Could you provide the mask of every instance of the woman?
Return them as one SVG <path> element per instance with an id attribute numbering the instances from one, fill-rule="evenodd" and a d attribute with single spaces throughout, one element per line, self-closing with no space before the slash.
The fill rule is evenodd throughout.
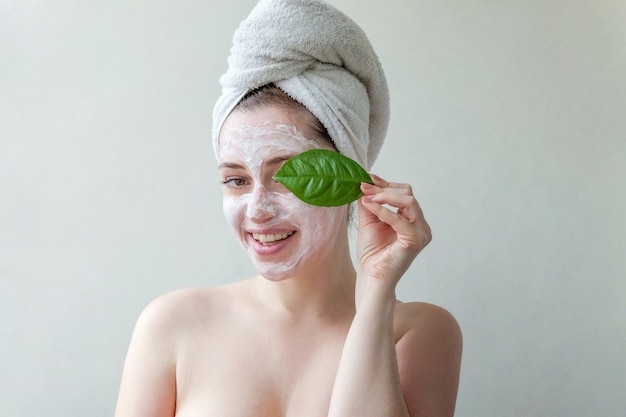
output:
<path id="1" fill-rule="evenodd" d="M 348 234 L 348 207 L 314 207 L 302 202 L 272 178 L 287 159 L 306 150 L 320 148 L 349 154 L 368 167 L 372 145 L 366 142 L 365 153 L 357 151 L 359 136 L 338 132 L 327 118 L 337 117 L 336 107 L 330 116 L 291 98 L 298 95 L 280 80 L 254 87 L 244 86 L 243 94 L 226 91 L 216 106 L 214 140 L 223 190 L 224 212 L 236 236 L 260 274 L 250 279 L 218 288 L 181 290 L 161 296 L 147 307 L 139 319 L 130 345 L 121 385 L 116 416 L 298 416 L 451 416 L 454 412 L 461 353 L 461 335 L 456 321 L 444 309 L 423 303 L 401 303 L 395 299 L 395 286 L 418 254 L 431 240 L 430 230 L 409 185 L 393 183 L 372 175 L 374 184 L 361 184 L 364 195 L 358 202 L 357 266 L 351 262 Z M 302 10 L 329 10 L 329 5 L 315 1 L 295 1 Z M 366 88 L 370 114 L 379 104 L 372 100 L 371 88 Z M 376 120 L 368 113 L 369 134 Z M 324 101 L 333 104 L 341 100 L 327 96 Z M 324 91 L 324 84 L 314 91 Z"/>

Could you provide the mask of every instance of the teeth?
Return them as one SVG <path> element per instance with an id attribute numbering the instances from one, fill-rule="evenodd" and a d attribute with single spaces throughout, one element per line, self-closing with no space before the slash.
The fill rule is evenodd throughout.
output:
<path id="1" fill-rule="evenodd" d="M 262 243 L 267 243 L 274 242 L 276 241 L 285 239 L 293 234 L 293 232 L 289 232 L 291 233 L 271 234 L 263 234 L 253 233 L 253 238 L 258 241 Z"/>

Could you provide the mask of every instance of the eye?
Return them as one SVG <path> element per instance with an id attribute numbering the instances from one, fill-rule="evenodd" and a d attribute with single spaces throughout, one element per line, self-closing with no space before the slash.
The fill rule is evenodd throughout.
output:
<path id="1" fill-rule="evenodd" d="M 239 177 L 228 177 L 220 182 L 222 184 L 230 188 L 238 188 L 247 185 L 247 181 L 245 178 Z"/>

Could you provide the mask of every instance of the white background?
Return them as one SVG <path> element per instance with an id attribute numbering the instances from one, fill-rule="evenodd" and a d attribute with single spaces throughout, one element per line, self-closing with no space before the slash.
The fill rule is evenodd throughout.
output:
<path id="1" fill-rule="evenodd" d="M 388 140 L 373 171 L 388 179 L 412 183 L 434 232 L 434 239 L 400 284 L 399 298 L 437 303 L 454 313 L 463 328 L 465 344 L 457 416 L 622 416 L 626 405 L 626 120 L 626 3 L 619 0 L 466 1 L 462 0 L 334 0 L 335 4 L 362 25 L 377 50 L 388 75 L 392 99 L 392 118 Z M 224 71 L 233 31 L 255 1 L 0 0 L 0 407 L 2 416 L 111 416 L 126 349 L 136 317 L 150 300 L 172 288 L 219 285 L 250 276 L 254 272 L 222 219 L 220 189 L 210 142 L 211 110 L 219 92 L 218 77 Z"/>

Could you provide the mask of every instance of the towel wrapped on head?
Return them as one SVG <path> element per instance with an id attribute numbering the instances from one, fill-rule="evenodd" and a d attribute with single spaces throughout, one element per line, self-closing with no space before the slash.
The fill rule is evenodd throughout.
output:
<path id="1" fill-rule="evenodd" d="M 233 109 L 248 92 L 271 83 L 308 109 L 325 127 L 339 152 L 357 161 L 368 170 L 373 164 L 383 144 L 389 120 L 389 93 L 384 73 L 377 56 L 363 30 L 347 16 L 326 2 L 317 0 L 261 0 L 235 32 L 231 54 L 228 59 L 229 69 L 220 79 L 222 91 L 213 111 L 213 142 L 216 155 L 218 151 L 218 138 L 222 124 Z"/>

